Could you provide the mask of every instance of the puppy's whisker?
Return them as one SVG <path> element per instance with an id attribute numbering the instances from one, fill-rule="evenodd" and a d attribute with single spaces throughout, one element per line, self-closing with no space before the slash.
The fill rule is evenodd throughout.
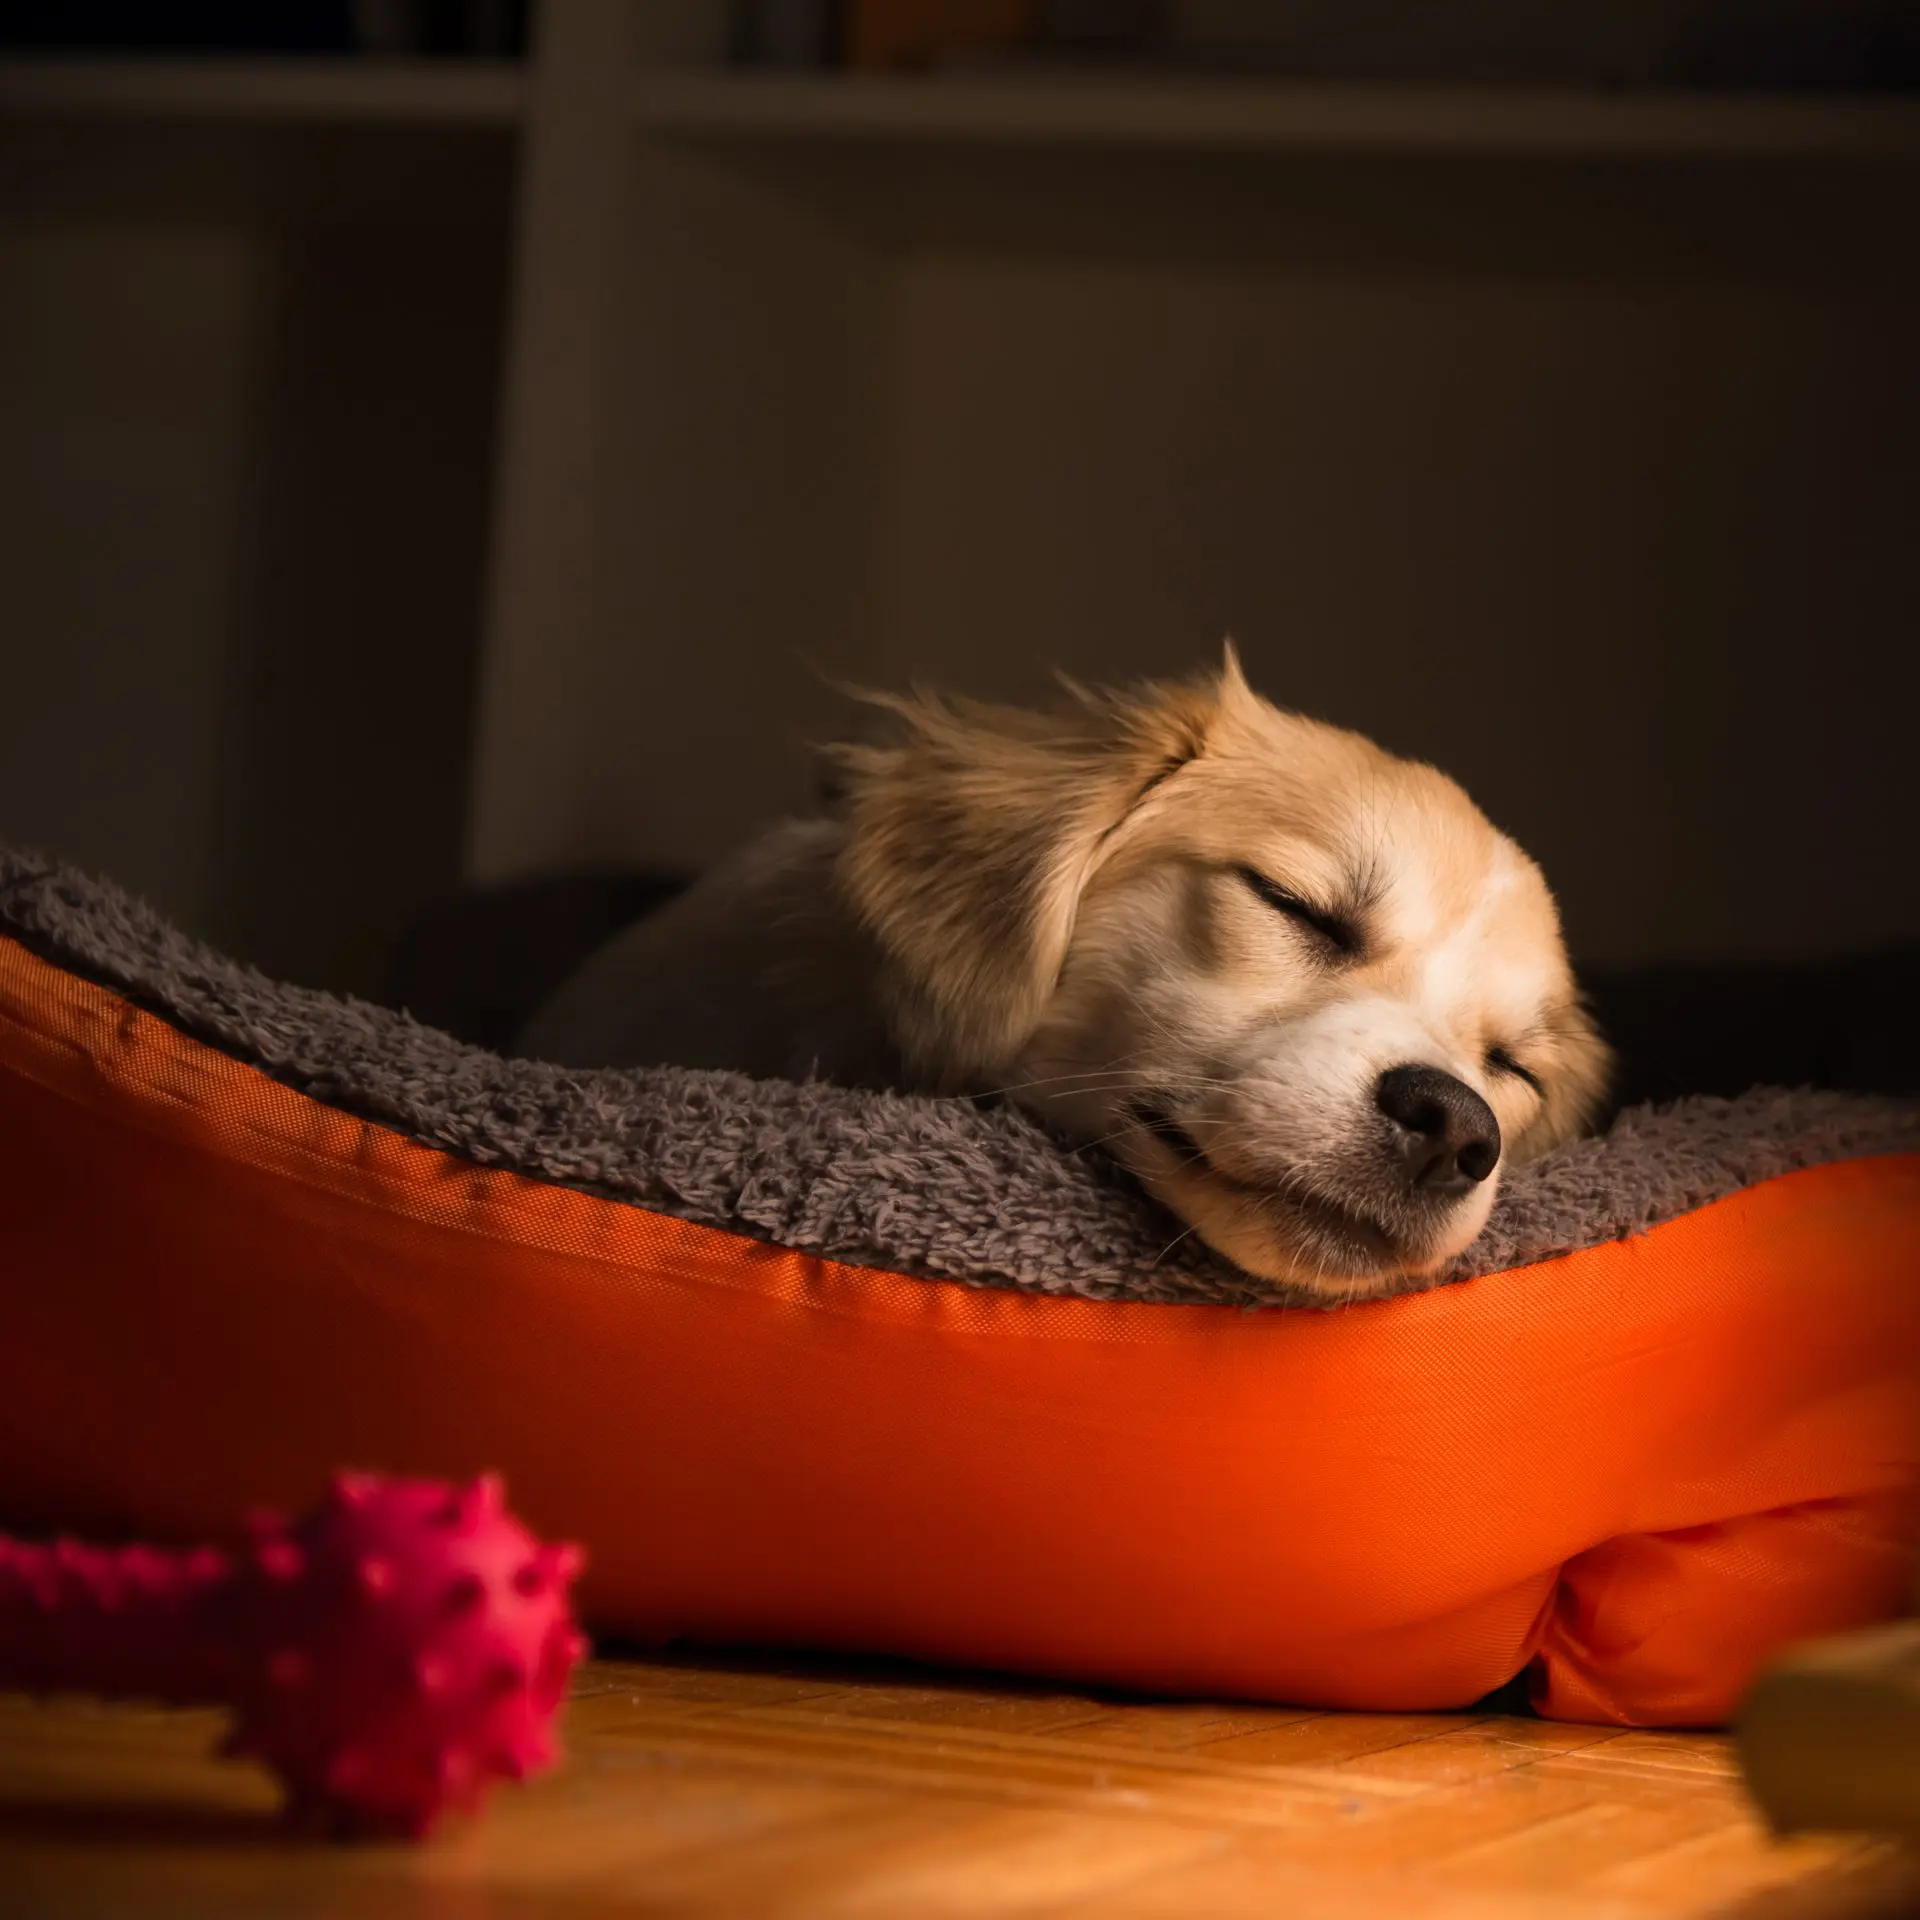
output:
<path id="1" fill-rule="evenodd" d="M 1102 1136 L 1075 1144 L 1072 1150 L 1077 1154 L 1102 1147 L 1129 1135 L 1141 1134 L 1150 1135 L 1151 1130 L 1138 1119 L 1129 1119 L 1125 1124 Z"/>
<path id="2" fill-rule="evenodd" d="M 1088 1069 L 1052 1075 L 1045 1075 L 992 1088 L 982 1089 L 975 1097 L 988 1097 L 1052 1086 L 1079 1085 L 1091 1086 L 1100 1081 L 1139 1081 L 1139 1070 L 1132 1067 L 1121 1066 L 1107 1069 Z"/>
<path id="3" fill-rule="evenodd" d="M 1112 1088 L 1141 1092 L 1199 1092 L 1232 1089 L 1237 1083 L 1228 1077 L 1200 1075 L 1175 1071 L 1150 1073 L 1135 1065 L 1101 1069 L 1087 1069 L 1042 1076 L 979 1091 L 979 1098 L 1054 1088 L 1070 1091 L 1100 1092 Z"/>
<path id="4" fill-rule="evenodd" d="M 1180 1243 L 1197 1232 L 1197 1225 L 1189 1224 L 1160 1250 L 1149 1264 L 1149 1270 L 1157 1268 Z"/>

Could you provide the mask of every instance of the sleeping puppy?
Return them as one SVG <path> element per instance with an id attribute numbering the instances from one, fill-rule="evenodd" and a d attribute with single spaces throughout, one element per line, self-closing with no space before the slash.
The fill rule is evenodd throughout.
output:
<path id="1" fill-rule="evenodd" d="M 1535 1155 L 1581 1128 L 1602 1095 L 1609 1057 L 1578 1001 L 1549 891 L 1535 865 L 1436 770 L 1390 756 L 1361 737 L 1274 708 L 1250 690 L 1230 649 L 1222 671 L 1199 682 L 1084 694 L 1057 713 L 1025 713 L 930 697 L 880 698 L 899 726 L 893 744 L 840 749 L 845 795 L 839 818 L 784 826 L 596 954 L 533 1023 L 521 1051 L 576 1066 L 684 1065 L 948 1094 L 1005 1094 L 1075 1141 L 1102 1146 L 1209 1245 L 1253 1274 L 1339 1298 L 1364 1298 L 1459 1254 L 1487 1221 L 1503 1165 Z"/>

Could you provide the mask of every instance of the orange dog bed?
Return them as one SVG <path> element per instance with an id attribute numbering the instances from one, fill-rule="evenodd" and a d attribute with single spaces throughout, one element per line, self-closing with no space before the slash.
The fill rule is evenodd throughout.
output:
<path id="1" fill-rule="evenodd" d="M 1831 1096 L 1769 1096 L 1626 1116 L 1611 1135 L 1514 1174 L 1491 1232 L 1455 1283 L 1356 1309 L 1246 1311 L 1243 1281 L 1189 1251 L 1154 1264 L 1167 1232 L 1139 1198 L 1005 1113 L 699 1075 L 574 1075 L 476 1052 L 393 1016 L 267 983 L 185 942 L 116 891 L 19 857 L 0 864 L 0 1521 L 202 1538 L 257 1502 L 303 1503 L 335 1465 L 452 1475 L 495 1466 L 536 1528 L 590 1543 L 584 1605 L 599 1628 L 634 1638 L 868 1649 L 1156 1690 L 1395 1710 L 1462 1707 L 1529 1667 L 1538 1707 L 1557 1716 L 1647 1724 L 1717 1722 L 1780 1643 L 1889 1615 L 1906 1589 L 1920 1477 L 1920 1128 L 1910 1109 Z"/>

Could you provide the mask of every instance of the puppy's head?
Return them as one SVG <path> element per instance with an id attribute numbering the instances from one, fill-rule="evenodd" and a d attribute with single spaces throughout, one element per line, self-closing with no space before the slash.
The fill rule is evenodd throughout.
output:
<path id="1" fill-rule="evenodd" d="M 849 831 L 840 880 L 886 956 L 883 988 L 894 1033 L 922 1079 L 958 1090 L 1002 1089 L 1077 1138 L 1101 1143 L 1209 1244 L 1252 1273 L 1336 1297 L 1357 1297 L 1438 1265 L 1468 1245 L 1487 1220 L 1503 1168 L 1577 1131 L 1601 1095 L 1609 1057 L 1579 1005 L 1549 892 L 1534 864 L 1436 770 L 1394 758 L 1360 737 L 1275 709 L 1249 690 L 1230 651 L 1223 672 L 1200 683 L 1077 696 L 1072 708 L 1042 716 L 924 698 L 885 701 L 905 729 L 899 744 L 845 750 Z"/>

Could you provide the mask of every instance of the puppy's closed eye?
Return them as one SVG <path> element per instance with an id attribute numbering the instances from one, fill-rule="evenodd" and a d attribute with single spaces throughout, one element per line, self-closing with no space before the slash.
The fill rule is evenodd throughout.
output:
<path id="1" fill-rule="evenodd" d="M 1362 950 L 1364 942 L 1359 927 L 1348 918 L 1321 908 L 1252 867 L 1243 866 L 1236 869 L 1239 878 L 1263 904 L 1309 931 L 1340 957 L 1356 957 Z"/>
<path id="2" fill-rule="evenodd" d="M 1492 1073 L 1520 1080 L 1531 1088 L 1536 1095 L 1544 1095 L 1544 1086 L 1539 1076 L 1517 1060 L 1506 1047 L 1497 1045 L 1488 1049 L 1484 1057 L 1486 1068 Z"/>

